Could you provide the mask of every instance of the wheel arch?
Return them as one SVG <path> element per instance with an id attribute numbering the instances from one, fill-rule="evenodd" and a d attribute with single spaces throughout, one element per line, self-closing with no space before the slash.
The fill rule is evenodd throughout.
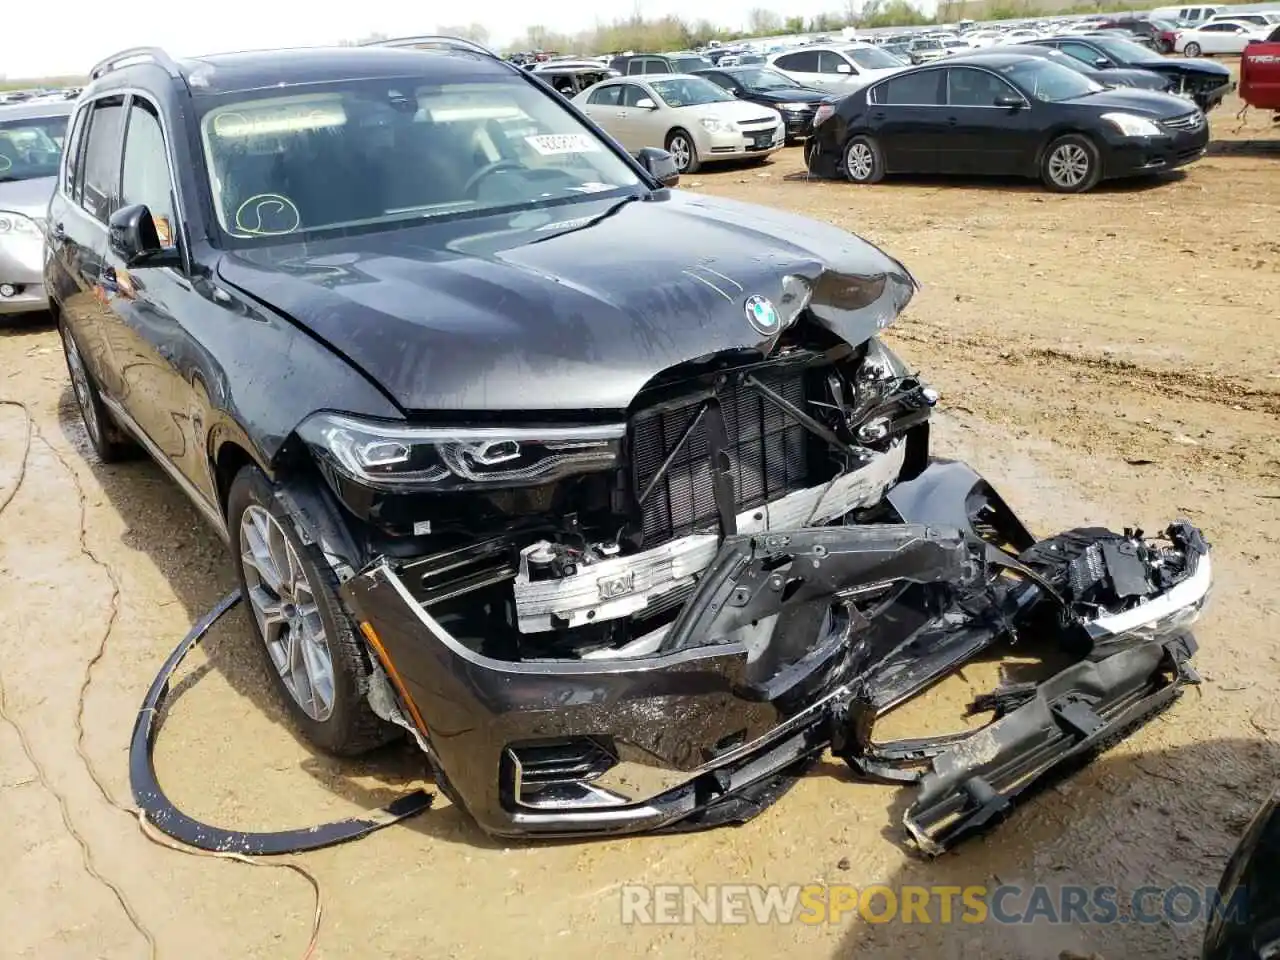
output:
<path id="1" fill-rule="evenodd" d="M 227 515 L 230 490 L 237 475 L 245 466 L 255 466 L 261 470 L 275 490 L 277 499 L 292 518 L 299 537 L 305 542 L 317 544 L 340 579 L 345 579 L 364 565 L 366 551 L 361 550 L 340 506 L 318 470 L 302 448 L 302 442 L 294 433 L 286 440 L 275 460 L 268 462 L 251 450 L 252 445 L 233 437 L 224 437 L 213 451 L 210 467 L 217 491 L 218 507 L 227 522 L 229 535 L 234 536 L 231 517 Z"/>

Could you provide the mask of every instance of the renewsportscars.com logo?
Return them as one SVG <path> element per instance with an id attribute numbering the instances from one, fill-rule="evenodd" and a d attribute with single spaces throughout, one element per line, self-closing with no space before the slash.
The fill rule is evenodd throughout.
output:
<path id="1" fill-rule="evenodd" d="M 1248 917 L 1243 890 L 1225 902 L 1216 889 L 1185 885 L 1140 887 L 1125 895 L 1115 886 L 973 885 L 809 885 L 722 884 L 718 885 L 667 884 L 661 885 L 624 885 L 621 889 L 621 921 L 625 924 L 831 924 L 858 920 L 869 923 L 940 924 L 1062 924 L 1066 925 L 1196 923 L 1220 916 L 1240 923 Z"/>

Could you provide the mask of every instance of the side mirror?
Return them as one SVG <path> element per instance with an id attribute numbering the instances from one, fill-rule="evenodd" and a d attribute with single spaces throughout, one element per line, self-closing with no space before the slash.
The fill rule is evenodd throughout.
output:
<path id="1" fill-rule="evenodd" d="M 637 100 L 636 107 L 641 109 L 654 110 L 659 109 L 656 103 L 652 98 L 644 97 Z"/>
<path id="2" fill-rule="evenodd" d="M 853 72 L 851 66 L 846 63 L 839 63 L 836 67 L 836 72 L 842 74 L 850 74 Z"/>
<path id="3" fill-rule="evenodd" d="M 644 147 L 636 155 L 637 159 L 649 174 L 667 187 L 674 187 L 678 185 L 680 179 L 680 175 L 674 159 L 670 153 L 663 149 L 651 147 Z"/>
<path id="4" fill-rule="evenodd" d="M 180 261 L 175 249 L 162 247 L 153 217 L 145 205 L 137 204 L 120 208 L 110 216 L 108 226 L 109 230 L 108 245 L 111 251 L 122 260 L 126 267 L 141 266 L 176 266 Z"/>
<path id="5" fill-rule="evenodd" d="M 1016 110 L 1023 108 L 1025 101 L 1020 97 L 1014 94 L 1004 94 L 996 97 L 994 101 L 994 106 Z"/>

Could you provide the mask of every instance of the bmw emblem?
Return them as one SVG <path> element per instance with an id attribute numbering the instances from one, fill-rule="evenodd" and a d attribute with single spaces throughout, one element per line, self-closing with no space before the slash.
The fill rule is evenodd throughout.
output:
<path id="1" fill-rule="evenodd" d="M 765 336 L 772 336 L 781 330 L 781 318 L 771 301 L 764 297 L 754 294 L 745 301 L 745 311 L 748 321 L 754 330 Z"/>

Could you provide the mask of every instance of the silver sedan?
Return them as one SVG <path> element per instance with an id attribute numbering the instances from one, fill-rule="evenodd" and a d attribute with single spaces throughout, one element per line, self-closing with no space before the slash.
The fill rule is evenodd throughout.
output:
<path id="1" fill-rule="evenodd" d="M 73 104 L 65 100 L 0 107 L 0 316 L 46 310 L 49 305 L 43 283 L 44 219 L 56 181 L 68 120 Z"/>
<path id="2" fill-rule="evenodd" d="M 607 80 L 590 87 L 574 98 L 576 104 L 626 149 L 633 153 L 645 147 L 661 147 L 670 151 L 681 174 L 694 173 L 703 162 L 746 158 L 763 159 L 784 146 L 786 129 L 779 113 L 772 108 L 739 100 L 714 83 L 700 77 L 675 74 L 643 79 L 634 77 Z"/>

